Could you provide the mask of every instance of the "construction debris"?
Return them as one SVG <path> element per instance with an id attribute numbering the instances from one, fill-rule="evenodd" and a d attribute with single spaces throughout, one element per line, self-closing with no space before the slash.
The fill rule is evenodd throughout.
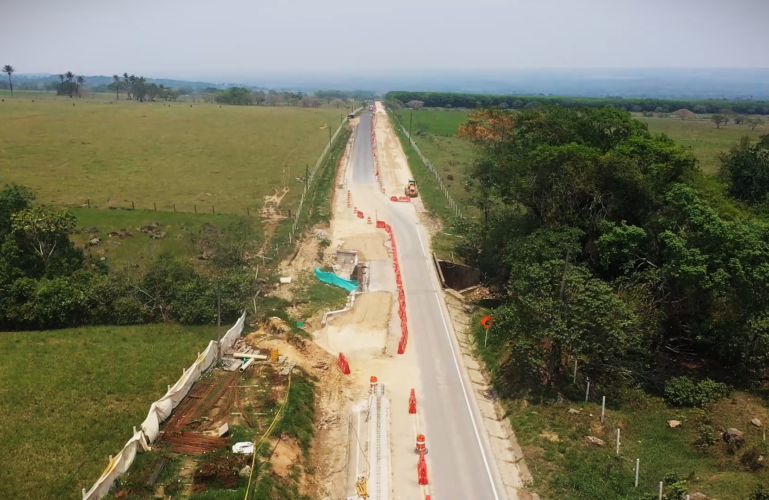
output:
<path id="1" fill-rule="evenodd" d="M 183 432 L 173 435 L 163 434 L 163 441 L 170 443 L 169 449 L 174 452 L 196 455 L 212 452 L 225 447 L 229 444 L 229 438 L 222 438 L 206 436 L 193 432 Z"/>
<path id="2" fill-rule="evenodd" d="M 233 453 L 241 454 L 245 454 L 249 455 L 253 453 L 254 448 L 254 444 L 251 442 L 240 442 L 233 445 L 232 448 Z"/>
<path id="3" fill-rule="evenodd" d="M 167 463 L 168 459 L 164 457 L 156 466 L 152 473 L 148 479 L 146 485 L 149 487 L 153 486 L 157 481 L 164 468 Z"/>
<path id="4" fill-rule="evenodd" d="M 285 333 L 289 333 L 291 330 L 289 326 L 279 317 L 270 317 L 269 320 L 269 325 L 272 332 L 278 335 Z"/>
<path id="5" fill-rule="evenodd" d="M 242 364 L 240 360 L 232 359 L 222 359 L 222 369 L 231 372 L 239 369 Z"/>

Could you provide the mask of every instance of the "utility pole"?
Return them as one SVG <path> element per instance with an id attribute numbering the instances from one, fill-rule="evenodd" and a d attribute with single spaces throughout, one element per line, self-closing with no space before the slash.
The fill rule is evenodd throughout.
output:
<path id="1" fill-rule="evenodd" d="M 411 141 L 412 128 L 413 112 L 413 111 L 410 114 L 410 118 L 409 133 L 409 137 Z"/>
<path id="2" fill-rule="evenodd" d="M 217 354 L 217 360 L 221 360 L 221 344 L 220 346 L 221 338 L 221 291 L 220 284 L 217 284 L 217 329 L 217 347 L 218 345 Z"/>
<path id="3" fill-rule="evenodd" d="M 306 168 L 305 183 L 307 187 L 309 183 L 309 167 L 307 162 L 306 164 Z"/>

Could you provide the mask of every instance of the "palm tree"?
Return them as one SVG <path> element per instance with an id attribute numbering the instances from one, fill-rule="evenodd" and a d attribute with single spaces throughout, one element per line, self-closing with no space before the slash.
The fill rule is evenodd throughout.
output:
<path id="1" fill-rule="evenodd" d="M 130 100 L 132 99 L 131 92 L 130 78 L 128 74 L 124 72 L 123 76 L 123 80 L 128 98 Z"/>
<path id="2" fill-rule="evenodd" d="M 14 68 L 10 65 L 6 65 L 1 69 L 4 73 L 8 74 L 9 82 L 10 86 L 11 96 L 13 96 L 13 89 L 11 75 L 15 72 L 15 68 Z"/>
<path id="3" fill-rule="evenodd" d="M 85 83 L 85 78 L 82 76 L 78 76 L 77 79 L 77 84 L 76 88 L 78 97 L 80 97 L 80 89 Z"/>
<path id="4" fill-rule="evenodd" d="M 119 89 L 121 80 L 119 75 L 115 74 L 114 76 L 113 74 L 113 83 L 115 87 L 116 93 L 116 100 L 119 100 Z"/>
<path id="5" fill-rule="evenodd" d="M 73 82 L 73 80 L 75 76 L 71 71 L 69 71 L 63 76 L 65 76 L 69 83 L 69 97 L 72 98 Z"/>

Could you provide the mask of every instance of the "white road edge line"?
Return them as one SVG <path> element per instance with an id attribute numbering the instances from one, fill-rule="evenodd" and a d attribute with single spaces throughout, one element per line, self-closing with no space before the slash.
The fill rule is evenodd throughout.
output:
<path id="1" fill-rule="evenodd" d="M 418 223 L 416 226 L 416 230 L 420 244 L 423 254 L 423 257 L 427 258 L 427 256 L 421 237 Z M 429 275 L 429 271 L 428 269 L 428 273 Z"/>
<path id="2" fill-rule="evenodd" d="M 466 404 L 474 429 L 477 441 L 480 449 L 491 486 L 496 500 L 499 500 L 499 498 L 493 476 L 492 475 L 489 464 L 482 442 L 476 421 L 473 414 L 468 395 L 461 372 L 458 361 L 451 338 L 447 323 L 440 302 L 437 291 L 435 297 L 441 312 L 441 316 L 449 343 L 451 347 L 452 356 L 460 381 Z"/>

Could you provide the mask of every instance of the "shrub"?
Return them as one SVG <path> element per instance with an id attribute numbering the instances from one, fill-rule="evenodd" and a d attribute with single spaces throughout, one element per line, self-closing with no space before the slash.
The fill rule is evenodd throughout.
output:
<path id="1" fill-rule="evenodd" d="M 710 379 L 706 379 L 696 383 L 688 377 L 682 376 L 669 379 L 665 386 L 665 398 L 671 404 L 678 406 L 688 406 L 701 407 L 715 402 L 729 395 L 730 391 L 730 387 L 725 384 L 716 382 Z"/>
<path id="2" fill-rule="evenodd" d="M 758 447 L 753 447 L 748 449 L 744 452 L 740 458 L 740 461 L 744 467 L 751 471 L 755 472 L 759 470 L 763 467 L 763 459 L 762 452 Z"/>
<path id="3" fill-rule="evenodd" d="M 769 490 L 765 489 L 763 485 L 759 484 L 756 489 L 748 498 L 748 500 L 769 500 Z"/>
<path id="4" fill-rule="evenodd" d="M 704 450 L 716 444 L 717 441 L 715 433 L 715 429 L 710 425 L 706 424 L 701 424 L 698 429 L 697 433 L 697 437 L 695 441 L 695 445 L 702 450 Z"/>

